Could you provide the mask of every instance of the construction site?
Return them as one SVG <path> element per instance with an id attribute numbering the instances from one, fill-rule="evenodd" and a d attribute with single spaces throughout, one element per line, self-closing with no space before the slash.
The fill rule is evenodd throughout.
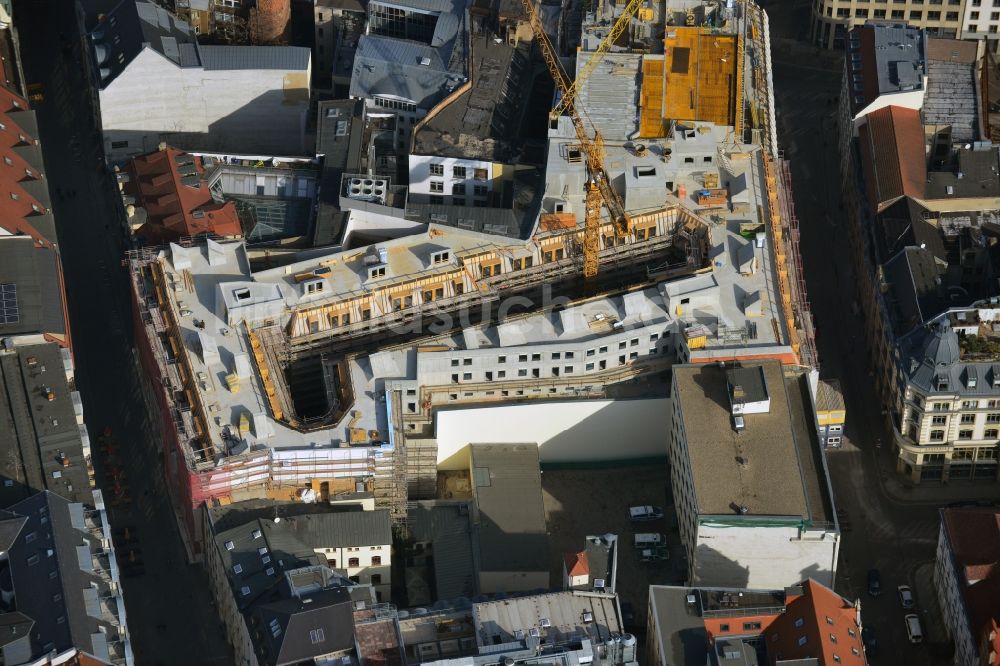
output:
<path id="1" fill-rule="evenodd" d="M 438 473 L 469 469 L 469 444 L 484 442 L 535 443 L 541 464 L 638 459 L 667 454 L 664 375 L 672 364 L 763 359 L 816 368 L 818 364 L 798 253 L 798 236 L 786 169 L 776 145 L 766 16 L 752 2 L 667 1 L 664 13 L 642 19 L 664 25 L 662 48 L 649 48 L 652 37 L 640 33 L 640 0 L 585 12 L 575 77 L 566 72 L 530 1 L 525 3 L 534 64 L 546 67 L 556 83 L 541 190 L 527 233 L 503 236 L 470 228 L 462 215 L 439 214 L 412 234 L 355 248 L 335 246 L 284 266 L 253 272 L 243 241 L 197 238 L 130 253 L 137 346 L 160 409 L 168 487 L 193 558 L 201 555 L 199 506 L 255 498 L 329 500 L 369 492 L 405 534 L 408 503 L 438 496 Z M 345 174 L 363 185 L 372 174 Z"/>

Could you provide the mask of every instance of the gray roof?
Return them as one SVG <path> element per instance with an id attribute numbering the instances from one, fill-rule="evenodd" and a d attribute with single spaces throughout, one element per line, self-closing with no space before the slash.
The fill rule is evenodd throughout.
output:
<path id="1" fill-rule="evenodd" d="M 991 146 L 983 149 L 969 148 L 960 148 L 956 153 L 957 161 L 946 170 L 928 171 L 924 197 L 928 199 L 940 199 L 978 197 L 1000 197 L 1000 148 Z"/>
<path id="2" fill-rule="evenodd" d="M 894 297 L 891 304 L 894 329 L 898 335 L 905 334 L 947 308 L 950 302 L 948 296 L 941 282 L 945 269 L 928 249 L 916 247 L 908 247 L 884 264 L 885 276 Z"/>
<path id="3" fill-rule="evenodd" d="M 549 550 L 541 488 L 538 448 L 536 444 L 472 444 L 471 449 L 471 462 L 473 491 L 478 508 L 480 571 L 549 571 Z"/>
<path id="4" fill-rule="evenodd" d="M 122 0 L 90 33 L 101 88 L 106 87 L 127 67 L 139 52 L 148 47 L 181 67 L 194 67 L 200 65 L 195 37 L 189 25 L 158 5 L 142 0 Z"/>
<path id="5" fill-rule="evenodd" d="M 204 70 L 256 70 L 271 69 L 297 71 L 307 71 L 310 65 L 311 53 L 309 48 L 290 46 L 255 46 L 233 45 L 200 45 L 199 49 Z"/>
<path id="6" fill-rule="evenodd" d="M 16 285 L 17 322 L 3 323 L 0 319 L 0 336 L 40 333 L 63 335 L 66 331 L 62 288 L 59 281 L 58 257 L 54 249 L 35 246 L 33 239 L 27 236 L 0 238 L 0 284 Z"/>
<path id="7" fill-rule="evenodd" d="M 715 365 L 674 365 L 673 398 L 680 412 L 686 441 L 680 455 L 687 455 L 692 475 L 696 512 L 700 515 L 732 516 L 734 520 L 757 516 L 798 517 L 804 520 L 829 521 L 829 493 L 821 463 L 816 460 L 819 450 L 807 389 L 803 387 L 805 376 L 789 378 L 787 385 L 781 363 L 776 360 L 744 365 L 762 367 L 770 397 L 769 413 L 745 415 L 745 430 L 738 433 L 732 429 L 726 370 Z M 735 515 L 736 506 L 747 506 L 748 516 Z"/>
<path id="8" fill-rule="evenodd" d="M 520 130 L 522 115 L 530 97 L 524 93 L 531 85 L 527 46 L 523 44 L 513 47 L 503 42 L 497 43 L 488 33 L 474 37 L 473 56 L 472 87 L 428 119 L 415 134 L 413 154 L 504 162 L 511 162 L 519 152 L 523 136 Z"/>
<path id="9" fill-rule="evenodd" d="M 543 619 L 548 620 L 549 626 L 544 629 L 546 639 L 559 644 L 587 637 L 596 645 L 606 644 L 613 634 L 620 634 L 622 629 L 618 611 L 617 597 L 613 594 L 605 594 L 586 592 L 563 591 L 477 603 L 473 605 L 473 615 L 477 631 L 477 642 L 481 648 L 524 640 L 532 629 L 541 628 Z M 592 621 L 584 622 L 584 612 L 590 612 Z M 523 632 L 523 637 L 518 639 L 518 632 Z"/>
<path id="10" fill-rule="evenodd" d="M 248 615 L 248 628 L 253 638 L 260 663 L 276 666 L 309 662 L 315 657 L 354 650 L 355 637 L 352 601 L 349 592 L 342 587 L 315 592 L 304 598 L 293 597 L 256 605 Z"/>
<path id="11" fill-rule="evenodd" d="M 339 195 L 342 177 L 346 173 L 357 173 L 359 164 L 363 131 L 363 102 L 359 100 L 334 100 L 318 102 L 318 123 L 316 153 L 323 158 L 319 194 L 319 204 L 314 235 L 315 245 L 329 244 L 337 241 L 342 230 L 344 214 L 339 205 Z"/>
<path id="12" fill-rule="evenodd" d="M 0 511 L 0 552 L 5 552 L 9 551 L 28 519 L 24 517 L 7 511 Z"/>
<path id="13" fill-rule="evenodd" d="M 588 117 L 608 142 L 623 142 L 631 139 L 638 126 L 636 110 L 639 106 L 639 76 L 642 56 L 638 54 L 607 53 L 595 68 L 580 90 L 577 99 L 577 107 L 586 109 Z M 578 58 L 578 68 L 583 66 L 584 58 Z"/>
<path id="14" fill-rule="evenodd" d="M 963 360 L 958 334 L 945 323 L 936 323 L 916 331 L 905 339 L 901 345 L 907 360 L 902 364 L 910 382 L 925 393 L 949 395 L 1000 397 L 1000 359 Z M 967 380 L 971 374 L 976 378 L 975 387 L 970 388 Z M 945 387 L 938 388 L 943 383 Z"/>
<path id="15" fill-rule="evenodd" d="M 297 505 L 283 505 L 280 522 L 274 522 L 274 503 L 268 508 L 259 508 L 260 502 L 254 502 L 255 506 L 240 512 L 238 503 L 230 506 L 237 508 L 237 513 L 215 523 L 215 543 L 230 582 L 237 605 L 242 608 L 254 603 L 262 594 L 280 583 L 282 572 L 316 564 L 325 564 L 325 558 L 318 558 L 314 549 L 379 545 L 390 545 L 392 541 L 390 521 L 387 510 L 324 513 L 319 504 L 299 505 L 310 508 L 313 512 L 288 514 L 283 508 Z M 238 515 L 259 517 L 235 525 Z"/>
<path id="16" fill-rule="evenodd" d="M 744 395 L 744 402 L 760 402 L 768 399 L 769 395 L 763 370 L 759 365 L 749 367 L 734 367 L 726 371 L 726 378 L 730 395 L 738 385 L 742 390 Z"/>
<path id="17" fill-rule="evenodd" d="M 935 60 L 927 60 L 928 82 L 922 106 L 922 116 L 924 125 L 951 126 L 951 141 L 956 142 L 970 142 L 978 139 L 980 131 L 978 120 L 979 106 L 976 92 L 975 75 L 976 64 Z"/>
<path id="18" fill-rule="evenodd" d="M 875 25 L 874 29 L 878 83 L 880 94 L 912 89 L 918 89 L 923 86 L 922 77 L 925 72 L 926 34 L 923 30 L 909 26 L 905 23 Z"/>
<path id="19" fill-rule="evenodd" d="M 445 502 L 412 502 L 408 511 L 408 527 L 415 542 L 427 542 L 431 544 L 436 600 L 449 600 L 463 597 L 470 598 L 478 593 L 476 575 L 474 545 L 468 504 L 464 502 Z"/>
<path id="20" fill-rule="evenodd" d="M 82 432 L 76 420 L 76 406 L 63 370 L 63 351 L 52 343 L 16 347 L 14 352 L 0 352 L 0 450 L 3 454 L 0 464 L 0 475 L 13 482 L 13 486 L 0 488 L 0 501 L 5 506 L 22 499 L 28 494 L 48 489 L 76 501 L 87 501 L 91 495 L 83 449 Z M 61 464 L 61 456 L 68 460 L 69 466 Z M 46 391 L 51 392 L 53 399 L 49 401 Z"/>
<path id="21" fill-rule="evenodd" d="M 368 34 L 361 37 L 356 52 L 349 96 L 359 98 L 373 98 L 379 96 L 408 100 L 423 109 L 430 109 L 452 90 L 464 82 L 464 68 L 453 70 L 449 68 L 450 49 L 438 48 L 415 42 Z"/>
<path id="22" fill-rule="evenodd" d="M 10 569 L 18 611 L 34 620 L 32 640 L 33 653 L 38 656 L 43 653 L 42 647 L 51 642 L 59 652 L 75 646 L 102 658 L 108 659 L 104 641 L 95 641 L 93 636 L 107 631 L 107 640 L 115 640 L 119 629 L 105 619 L 104 604 L 116 605 L 116 601 L 105 577 L 83 570 L 78 548 L 82 546 L 87 550 L 86 567 L 90 568 L 92 555 L 104 550 L 101 541 L 88 530 L 75 526 L 73 504 L 56 494 L 45 492 L 35 495 L 11 507 L 12 512 L 25 516 L 28 520 L 10 553 Z M 89 608 L 87 598 L 91 590 L 104 599 Z"/>

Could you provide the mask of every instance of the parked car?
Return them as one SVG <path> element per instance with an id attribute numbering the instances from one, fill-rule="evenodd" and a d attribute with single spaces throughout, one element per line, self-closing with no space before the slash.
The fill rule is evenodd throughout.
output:
<path id="1" fill-rule="evenodd" d="M 922 629 L 918 615 L 914 614 L 907 614 L 904 618 L 908 637 L 911 643 L 921 643 L 923 639 Z"/>
<path id="2" fill-rule="evenodd" d="M 669 559 L 669 551 L 667 547 L 659 547 L 657 548 L 653 548 L 643 549 L 640 554 L 640 560 L 643 562 L 647 562 L 664 561 Z"/>
<path id="3" fill-rule="evenodd" d="M 631 520 L 635 522 L 639 522 L 655 520 L 662 518 L 664 514 L 660 507 L 648 505 L 642 506 L 633 506 L 629 508 L 629 515 Z"/>
<path id="4" fill-rule="evenodd" d="M 876 633 L 874 629 L 870 627 L 864 627 L 862 631 L 862 638 L 866 653 L 868 657 L 876 657 L 878 654 L 878 650 L 879 646 Z"/>
<path id="5" fill-rule="evenodd" d="M 658 533 L 638 533 L 634 535 L 634 545 L 636 549 L 656 548 L 663 545 L 665 540 L 663 535 Z"/>
<path id="6" fill-rule="evenodd" d="M 915 608 L 915 602 L 911 588 L 906 585 L 900 585 L 898 588 L 898 592 L 901 604 L 904 609 L 909 610 Z"/>
<path id="7" fill-rule="evenodd" d="M 877 569 L 870 569 L 867 576 L 868 584 L 868 591 L 871 596 L 876 597 L 881 594 L 881 583 L 880 574 Z"/>

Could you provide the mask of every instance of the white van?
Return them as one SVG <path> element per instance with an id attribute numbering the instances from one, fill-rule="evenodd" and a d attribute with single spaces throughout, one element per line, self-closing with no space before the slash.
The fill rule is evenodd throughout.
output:
<path id="1" fill-rule="evenodd" d="M 640 549 L 662 546 L 664 542 L 664 535 L 657 533 L 638 533 L 634 535 L 634 544 L 635 548 Z"/>
<path id="2" fill-rule="evenodd" d="M 907 614 L 904 619 L 905 621 L 908 637 L 911 643 L 921 643 L 923 639 L 922 630 L 918 615 L 914 614 Z"/>

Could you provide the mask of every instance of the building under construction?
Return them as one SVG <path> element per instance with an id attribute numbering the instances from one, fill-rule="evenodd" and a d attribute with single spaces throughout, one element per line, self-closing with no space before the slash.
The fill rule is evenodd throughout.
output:
<path id="1" fill-rule="evenodd" d="M 343 492 L 370 491 L 404 528 L 407 500 L 435 496 L 437 471 L 468 465 L 462 448 L 475 441 L 495 441 L 490 433 L 466 433 L 444 444 L 438 416 L 445 411 L 555 401 L 580 404 L 616 398 L 615 387 L 643 375 L 654 376 L 672 363 L 774 358 L 792 364 L 815 365 L 803 291 L 796 277 L 794 240 L 774 143 L 766 16 L 752 4 L 708 2 L 667 3 L 662 54 L 603 49 L 579 53 L 573 106 L 550 122 L 543 179 L 520 224 L 499 224 L 508 213 L 492 208 L 407 203 L 408 189 L 368 173 L 343 175 L 340 204 L 352 219 L 386 220 L 428 217 L 409 235 L 355 248 L 335 248 L 280 268 L 252 272 L 242 241 L 194 240 L 131 254 L 130 261 L 139 345 L 163 418 L 165 468 L 176 508 L 196 556 L 201 541 L 193 511 L 204 501 L 264 497 L 290 499 L 309 491 L 325 499 Z M 630 456 L 626 442 L 614 453 L 577 450 L 582 459 Z M 594 211 L 595 168 L 609 191 L 602 190 Z M 426 156 L 431 182 L 446 170 Z M 588 134 L 596 138 L 603 162 L 596 165 Z M 458 178 L 461 161 L 446 166 Z M 617 197 L 623 217 L 607 201 Z"/>

